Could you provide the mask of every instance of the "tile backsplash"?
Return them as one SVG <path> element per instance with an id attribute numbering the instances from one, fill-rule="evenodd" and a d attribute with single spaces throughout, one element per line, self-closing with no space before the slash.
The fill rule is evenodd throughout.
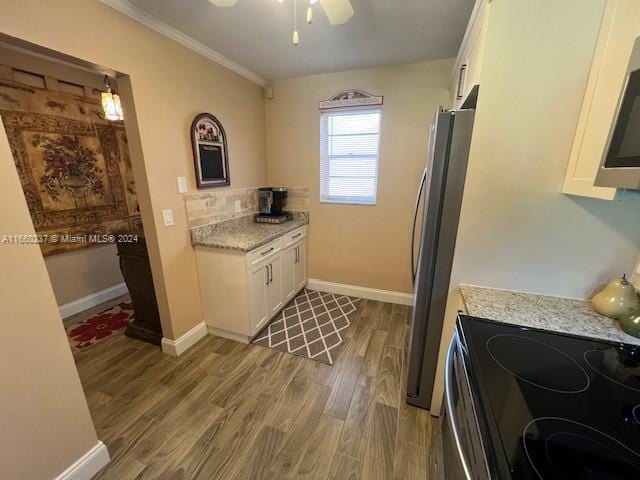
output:
<path id="1" fill-rule="evenodd" d="M 310 195 L 308 187 L 288 187 L 288 194 L 287 203 L 285 209 L 288 211 L 304 212 L 308 212 L 310 208 Z"/>
<path id="2" fill-rule="evenodd" d="M 219 223 L 231 219 L 257 213 L 258 209 L 258 187 L 236 188 L 217 190 L 184 195 L 187 218 L 189 228 L 195 227 L 207 224 Z M 288 187 L 288 196 L 286 210 L 293 211 L 309 211 L 309 189 L 305 187 Z M 240 203 L 236 210 L 236 201 Z"/>

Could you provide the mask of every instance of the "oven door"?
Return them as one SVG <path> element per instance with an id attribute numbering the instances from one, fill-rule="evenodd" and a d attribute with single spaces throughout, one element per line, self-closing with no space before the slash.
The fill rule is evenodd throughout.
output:
<path id="1" fill-rule="evenodd" d="M 606 153 L 596 177 L 595 185 L 621 188 L 640 189 L 640 36 L 636 41 L 632 52 L 623 93 L 619 104 L 614 126 L 610 136 Z"/>
<path id="2" fill-rule="evenodd" d="M 443 440 L 444 466 L 446 480 L 484 480 L 490 478 L 471 392 L 470 385 L 462 355 L 462 347 L 457 330 L 449 347 L 445 369 L 445 416 L 442 429 Z"/>

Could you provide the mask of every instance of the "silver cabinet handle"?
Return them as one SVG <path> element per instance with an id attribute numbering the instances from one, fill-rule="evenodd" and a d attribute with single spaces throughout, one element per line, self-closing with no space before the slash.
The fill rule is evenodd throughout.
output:
<path id="1" fill-rule="evenodd" d="M 298 248 L 300 247 L 296 247 L 294 250 L 294 263 L 298 263 L 299 258 L 298 255 Z"/>
<path id="2" fill-rule="evenodd" d="M 465 72 L 467 68 L 467 64 L 464 64 L 459 68 L 458 86 L 456 94 L 456 99 L 459 100 L 463 98 L 462 92 L 464 88 L 463 81 L 463 77 Z"/>
<path id="3" fill-rule="evenodd" d="M 293 239 L 300 237 L 302 234 L 302 232 L 299 233 L 291 237 Z"/>
<path id="4" fill-rule="evenodd" d="M 456 343 L 458 343 L 458 334 L 454 330 L 454 334 L 450 343 L 448 350 L 445 367 L 445 395 L 447 414 L 447 418 L 454 436 L 456 447 L 467 479 L 472 479 L 471 471 L 465 454 L 463 450 L 456 418 L 453 402 L 453 390 L 452 383 L 454 380 L 454 364 L 453 366 Z"/>
<path id="5" fill-rule="evenodd" d="M 269 253 L 274 250 L 274 247 L 272 247 L 267 250 L 263 252 L 261 252 L 261 255 L 265 255 Z"/>
<path id="6" fill-rule="evenodd" d="M 269 283 L 272 283 L 273 281 L 273 271 L 272 264 L 270 264 L 268 265 L 269 269 Z"/>
<path id="7" fill-rule="evenodd" d="M 266 281 L 265 285 L 269 285 L 270 282 L 269 277 L 269 268 L 267 264 L 264 268 L 266 269 Z"/>

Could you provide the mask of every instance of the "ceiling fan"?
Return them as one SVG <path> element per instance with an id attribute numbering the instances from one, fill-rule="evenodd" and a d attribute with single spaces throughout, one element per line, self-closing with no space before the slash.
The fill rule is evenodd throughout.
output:
<path id="1" fill-rule="evenodd" d="M 306 18 L 307 23 L 312 23 L 313 11 L 312 6 L 319 1 L 331 25 L 337 25 L 345 23 L 353 16 L 354 12 L 353 8 L 349 0 L 309 0 L 309 5 L 307 9 Z M 294 45 L 298 45 L 299 41 L 299 36 L 297 28 L 297 0 L 293 0 L 294 4 L 294 24 L 293 41 Z M 218 7 L 231 7 L 235 5 L 238 0 L 209 0 L 209 2 Z M 284 0 L 277 0 L 278 2 L 283 3 Z"/>

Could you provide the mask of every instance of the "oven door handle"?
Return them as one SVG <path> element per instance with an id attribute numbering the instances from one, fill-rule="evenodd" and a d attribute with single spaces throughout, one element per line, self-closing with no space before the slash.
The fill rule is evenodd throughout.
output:
<path id="1" fill-rule="evenodd" d="M 455 407 L 453 403 L 453 387 L 452 382 L 454 382 L 454 357 L 456 345 L 458 344 L 458 334 L 455 330 L 448 349 L 445 366 L 445 396 L 447 412 L 447 416 L 454 438 L 457 450 L 467 479 L 472 480 L 471 470 L 461 443 L 459 429 L 455 415 Z"/>

